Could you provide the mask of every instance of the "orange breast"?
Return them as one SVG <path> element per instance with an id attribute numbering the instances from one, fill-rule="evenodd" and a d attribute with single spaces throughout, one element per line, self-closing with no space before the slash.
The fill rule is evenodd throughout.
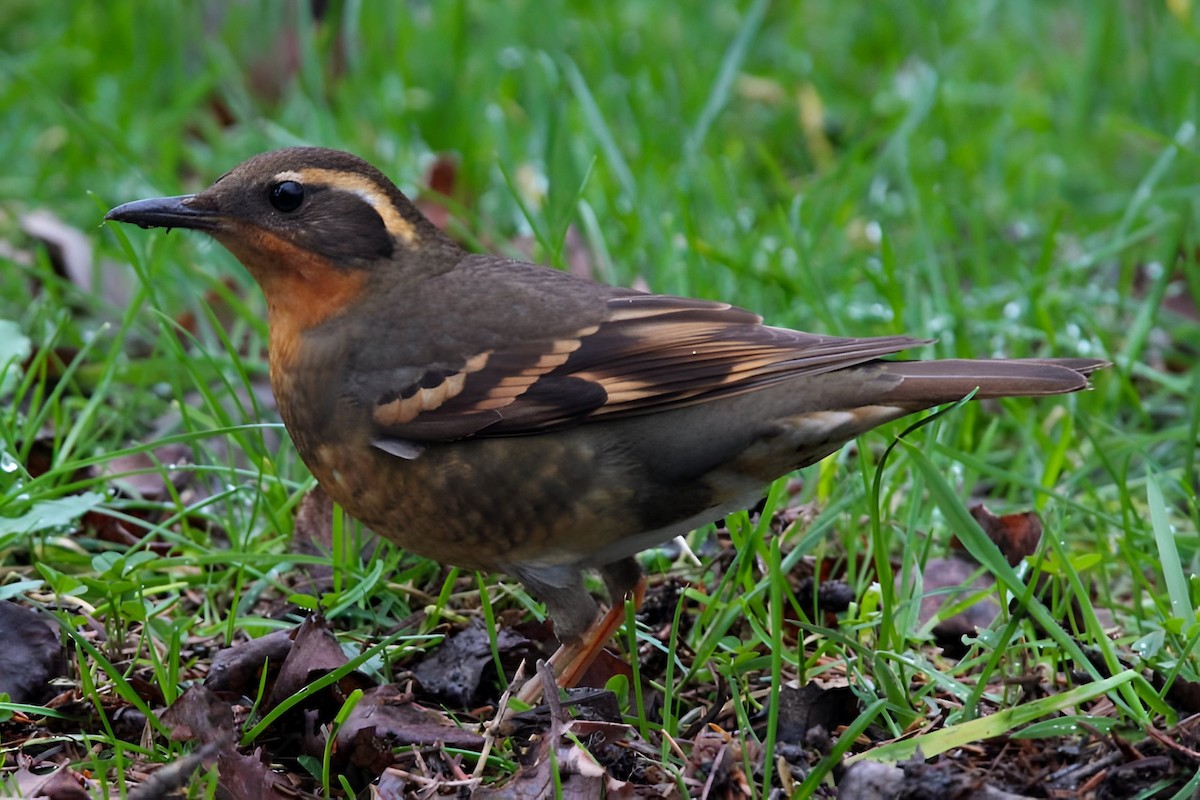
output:
<path id="1" fill-rule="evenodd" d="M 326 259 L 260 228 L 245 226 L 222 238 L 222 243 L 243 263 L 262 288 L 267 302 L 270 333 L 270 358 L 273 380 L 278 370 L 286 370 L 296 362 L 303 333 L 342 313 L 353 313 L 354 305 L 364 293 L 368 273 L 362 269 L 339 268 Z"/>

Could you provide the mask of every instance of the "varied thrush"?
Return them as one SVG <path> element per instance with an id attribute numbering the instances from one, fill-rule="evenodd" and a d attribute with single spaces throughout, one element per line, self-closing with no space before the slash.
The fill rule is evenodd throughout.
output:
<path id="1" fill-rule="evenodd" d="M 199 194 L 131 202 L 110 210 L 105 219 L 152 227 L 196 229 L 213 236 L 242 262 L 263 289 L 268 307 L 270 378 L 284 423 L 305 463 L 330 497 L 371 529 L 413 552 L 460 567 L 509 573 L 544 602 L 560 641 L 578 646 L 598 612 L 581 579 L 585 568 L 598 570 L 615 602 L 639 583 L 635 554 L 758 501 L 768 481 L 817 461 L 870 428 L 977 391 L 976 398 L 1053 395 L 1085 389 L 1088 374 L 1106 364 L 1094 359 L 902 361 L 881 358 L 927 342 L 909 337 L 841 338 L 766 326 L 756 314 L 721 302 L 659 295 L 605 285 L 534 264 L 466 251 L 436 228 L 378 169 L 348 153 L 305 147 L 270 152 L 248 159 Z"/>

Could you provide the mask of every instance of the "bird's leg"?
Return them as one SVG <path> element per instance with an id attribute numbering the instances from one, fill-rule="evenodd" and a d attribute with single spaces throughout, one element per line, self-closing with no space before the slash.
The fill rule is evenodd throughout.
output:
<path id="1" fill-rule="evenodd" d="M 625 620 L 625 597 L 631 596 L 636 610 L 645 598 L 646 581 L 639 571 L 632 587 L 618 594 L 611 594 L 611 606 L 596 622 L 581 641 L 572 646 L 562 645 L 549 662 L 558 677 L 559 686 L 572 687 L 578 683 Z"/>
<path id="2" fill-rule="evenodd" d="M 553 655 L 549 662 L 560 687 L 570 688 L 576 685 L 614 635 L 625 618 L 624 598 L 631 594 L 636 608 L 640 606 L 645 594 L 645 581 L 637 562 L 631 557 L 599 568 L 610 596 L 611 607 L 582 632 L 574 636 L 565 636 L 559 631 L 560 637 L 566 640 Z M 529 680 L 517 695 L 525 703 L 533 705 L 541 698 L 541 681 Z M 555 617 L 553 607 L 550 616 Z"/>

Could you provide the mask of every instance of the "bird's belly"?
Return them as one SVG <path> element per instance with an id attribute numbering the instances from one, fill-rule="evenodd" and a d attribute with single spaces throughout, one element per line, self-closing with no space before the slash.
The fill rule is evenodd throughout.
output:
<path id="1" fill-rule="evenodd" d="M 384 452 L 367 443 L 351 448 L 342 443 L 324 443 L 301 449 L 301 455 L 324 490 L 350 514 L 381 535 L 409 551 L 445 563 L 473 569 L 496 570 L 503 564 L 529 562 L 560 563 L 592 562 L 591 554 L 610 547 L 613 542 L 640 532 L 635 500 L 636 490 L 625 483 L 600 479 L 612 465 L 592 452 L 570 448 L 556 436 L 503 439 L 485 439 L 427 446 L 417 458 L 408 460 Z"/>
<path id="2" fill-rule="evenodd" d="M 766 482 L 785 469 L 767 470 L 743 458 L 755 435 L 720 440 L 727 426 L 702 426 L 713 431 L 705 460 L 694 458 L 688 442 L 667 433 L 650 417 L 611 423 L 592 423 L 543 435 L 473 439 L 427 444 L 417 458 L 407 459 L 375 448 L 365 434 L 355 437 L 353 425 L 332 425 L 321 438 L 305 438 L 323 426 L 303 424 L 292 434 L 303 459 L 326 492 L 355 518 L 408 551 L 448 564 L 491 571 L 515 564 L 602 566 L 648 548 L 756 502 Z M 674 413 L 690 418 L 688 410 Z"/>

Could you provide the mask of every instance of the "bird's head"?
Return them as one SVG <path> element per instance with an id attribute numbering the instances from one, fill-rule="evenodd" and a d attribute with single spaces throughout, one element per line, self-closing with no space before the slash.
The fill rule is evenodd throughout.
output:
<path id="1" fill-rule="evenodd" d="M 263 288 L 274 323 L 290 313 L 301 315 L 308 328 L 345 306 L 347 300 L 367 290 L 372 275 L 384 274 L 388 280 L 400 280 L 404 271 L 431 272 L 447 267 L 453 246 L 379 170 L 352 154 L 322 148 L 294 147 L 261 154 L 243 162 L 198 194 L 133 201 L 109 210 L 104 219 L 150 227 L 195 229 L 210 234 L 239 259 Z"/>

